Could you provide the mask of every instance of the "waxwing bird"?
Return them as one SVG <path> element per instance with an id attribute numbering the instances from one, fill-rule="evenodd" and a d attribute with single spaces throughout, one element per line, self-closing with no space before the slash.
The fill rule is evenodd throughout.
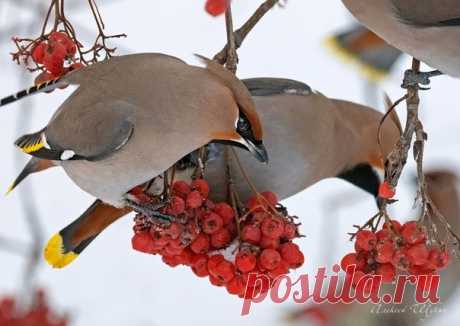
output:
<path id="1" fill-rule="evenodd" d="M 351 63 L 358 67 L 361 74 L 367 79 L 376 82 L 386 78 L 397 61 L 402 55 L 401 51 L 391 46 L 381 38 L 374 33 L 363 26 L 358 24 L 353 25 L 331 36 L 326 39 L 326 46 L 341 59 L 348 63 Z"/>
<path id="2" fill-rule="evenodd" d="M 237 150 L 242 164 L 255 185 L 260 191 L 269 190 L 276 192 L 282 200 L 295 194 L 325 178 L 336 177 L 349 181 L 377 197 L 380 180 L 377 170 L 383 170 L 384 164 L 383 160 L 399 138 L 401 128 L 394 122 L 398 119 L 389 119 L 383 124 L 382 135 L 382 153 L 377 142 L 377 130 L 383 114 L 366 107 L 350 102 L 330 99 L 314 91 L 308 86 L 302 83 L 284 79 L 258 78 L 243 81 L 252 94 L 256 109 L 264 125 L 264 137 L 267 148 L 270 153 L 270 161 L 266 166 L 253 164 L 251 157 L 242 150 Z M 107 225 L 107 221 L 113 221 L 126 214 L 126 210 L 111 211 L 107 219 L 103 210 L 90 209 L 80 218 L 71 224 L 71 232 L 66 231 L 69 227 L 60 232 L 60 236 L 51 241 L 47 248 L 63 248 L 63 252 L 75 256 L 91 242 Z M 212 195 L 214 200 L 226 200 L 226 169 L 222 145 L 214 145 L 214 159 L 206 163 L 205 175 L 213 190 Z M 252 195 L 241 173 L 234 167 L 234 183 L 243 201 Z M 189 168 L 182 171 L 176 171 L 176 179 L 190 180 L 193 168 Z M 74 237 L 78 233 L 78 242 Z M 57 268 L 61 266 L 52 262 Z"/>
<path id="3" fill-rule="evenodd" d="M 381 37 L 390 44 L 433 67 L 441 72 L 454 77 L 460 77 L 460 44 L 458 40 L 460 36 L 460 7 L 457 0 L 376 0 L 371 1 L 365 0 L 342 0 L 344 4 L 357 19 L 361 23 Z M 419 82 L 423 84 L 430 83 L 426 78 L 434 74 L 425 74 L 425 79 L 420 78 Z"/>
<path id="4" fill-rule="evenodd" d="M 232 142 L 248 149 L 262 161 L 267 161 L 267 154 L 262 143 L 262 128 L 249 92 L 235 76 L 216 63 L 203 58 L 207 68 L 191 66 L 173 57 L 161 54 L 137 54 L 117 57 L 74 72 L 41 88 L 46 89 L 52 85 L 74 84 L 80 86 L 59 108 L 47 126 L 39 132 L 23 136 L 16 141 L 16 145 L 26 153 L 38 158 L 50 160 L 61 166 L 72 180 L 82 189 L 106 203 L 119 207 L 124 207 L 126 193 L 134 187 L 162 173 L 183 156 L 212 141 Z M 18 99 L 40 89 L 39 86 L 15 95 Z"/>

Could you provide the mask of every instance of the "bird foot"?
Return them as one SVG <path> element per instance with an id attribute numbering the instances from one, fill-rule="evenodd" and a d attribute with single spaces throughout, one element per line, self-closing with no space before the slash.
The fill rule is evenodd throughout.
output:
<path id="1" fill-rule="evenodd" d="M 174 219 L 174 217 L 163 213 L 159 212 L 160 209 L 166 206 L 169 202 L 164 202 L 159 204 L 149 203 L 138 203 L 130 199 L 126 199 L 127 206 L 134 210 L 136 212 L 144 216 L 149 219 L 151 223 L 158 224 L 162 224 L 169 225 Z"/>
<path id="2" fill-rule="evenodd" d="M 425 88 L 419 86 L 421 85 L 429 85 L 431 81 L 430 78 L 433 77 L 439 76 L 443 74 L 441 71 L 437 70 L 426 72 L 416 72 L 410 69 L 405 71 L 404 78 L 403 82 L 401 86 L 402 88 L 406 89 L 410 87 L 416 87 L 422 90 L 427 90 L 430 88 Z"/>

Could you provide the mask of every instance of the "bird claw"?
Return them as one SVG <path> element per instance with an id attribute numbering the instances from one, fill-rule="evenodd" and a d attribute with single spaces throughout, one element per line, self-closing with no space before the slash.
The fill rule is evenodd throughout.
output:
<path id="1" fill-rule="evenodd" d="M 421 90 L 428 90 L 431 88 L 427 87 L 420 87 L 420 85 L 429 85 L 431 82 L 430 78 L 433 77 L 438 76 L 443 74 L 438 70 L 426 72 L 416 72 L 410 69 L 406 70 L 404 74 L 404 78 L 403 82 L 401 86 L 402 88 L 406 89 L 410 87 L 416 87 Z"/>
<path id="2" fill-rule="evenodd" d="M 127 199 L 126 201 L 128 206 L 136 212 L 143 215 L 153 223 L 156 224 L 164 224 L 169 225 L 174 219 L 174 217 L 163 213 L 159 212 L 159 208 L 160 209 L 167 205 L 168 202 L 165 202 L 158 204 L 149 203 L 145 204 L 139 204 L 134 201 Z"/>

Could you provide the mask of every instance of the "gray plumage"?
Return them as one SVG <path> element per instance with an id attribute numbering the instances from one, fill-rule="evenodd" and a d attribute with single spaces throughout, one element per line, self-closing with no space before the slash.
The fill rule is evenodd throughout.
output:
<path id="1" fill-rule="evenodd" d="M 460 2 L 456 0 L 375 0 L 342 0 L 345 5 L 359 21 L 390 44 L 446 74 L 456 77 L 460 77 L 460 22 Z"/>
<path id="2" fill-rule="evenodd" d="M 80 71 L 75 72 L 64 78 L 66 83 L 79 85 L 78 89 L 63 103 L 44 130 L 32 139 L 46 138 L 45 147 L 36 152 L 62 153 L 59 162 L 71 179 L 82 189 L 105 202 L 118 206 L 123 206 L 125 193 L 137 186 L 160 174 L 185 155 L 213 140 L 243 141 L 235 131 L 240 109 L 239 103 L 253 104 L 247 89 L 247 98 L 242 100 L 245 91 L 235 94 L 229 84 L 236 82 L 238 91 L 246 89 L 236 78 L 231 77 L 227 80 L 207 69 L 188 65 L 178 59 L 160 54 L 138 54 L 113 58 L 109 61 L 93 65 Z"/>

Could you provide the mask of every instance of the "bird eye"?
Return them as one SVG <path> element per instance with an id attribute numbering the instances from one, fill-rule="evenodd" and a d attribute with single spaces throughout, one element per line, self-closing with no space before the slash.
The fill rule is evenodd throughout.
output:
<path id="1" fill-rule="evenodd" d="M 250 130 L 250 125 L 248 121 L 242 117 L 239 117 L 237 126 L 239 131 L 246 131 Z"/>

